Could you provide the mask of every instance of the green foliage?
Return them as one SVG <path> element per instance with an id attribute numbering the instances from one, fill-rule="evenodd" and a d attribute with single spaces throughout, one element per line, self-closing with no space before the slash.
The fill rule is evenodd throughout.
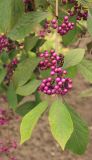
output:
<path id="1" fill-rule="evenodd" d="M 24 10 L 24 6 L 22 0 L 15 0 L 17 1 L 13 0 L 7 0 L 9 1 L 5 0 L 0 0 L 0 30 L 1 34 L 2 32 L 6 33 L 10 31 L 12 28 L 17 22 L 20 16 L 23 14 Z"/>
<path id="2" fill-rule="evenodd" d="M 50 74 L 50 70 L 49 69 L 45 71 L 43 71 L 41 72 L 41 76 L 44 78 L 48 77 Z"/>
<path id="3" fill-rule="evenodd" d="M 35 6 L 38 10 L 38 8 L 42 8 L 43 10 L 47 8 L 48 4 L 47 0 L 42 1 L 44 0 L 34 0 L 35 2 Z"/>
<path id="4" fill-rule="evenodd" d="M 57 141 L 59 143 L 63 150 L 65 149 L 66 144 L 70 137 L 73 131 L 73 125 L 72 120 L 70 114 L 67 109 L 67 107 L 63 104 L 61 100 L 57 100 L 54 102 L 53 103 L 50 110 L 49 117 L 49 121 L 51 129 L 52 134 Z"/>
<path id="5" fill-rule="evenodd" d="M 12 82 L 11 82 L 8 89 L 7 93 L 7 97 L 8 101 L 10 107 L 15 110 L 17 106 L 17 98 L 16 94 L 15 89 Z"/>
<path id="6" fill-rule="evenodd" d="M 17 112 L 20 116 L 24 116 L 29 112 L 35 107 L 35 102 L 31 101 L 33 102 L 30 101 L 28 102 L 26 102 L 18 107 L 16 110 L 16 114 Z"/>
<path id="7" fill-rule="evenodd" d="M 7 53 L 8 52 L 3 51 L 1 55 L 0 54 L 0 58 L 2 62 L 3 63 L 7 63 L 9 56 Z"/>
<path id="8" fill-rule="evenodd" d="M 16 92 L 18 95 L 27 96 L 35 92 L 36 90 L 39 86 L 41 82 L 42 81 L 36 80 L 35 79 L 31 81 L 24 85 L 17 88 Z"/>
<path id="9" fill-rule="evenodd" d="M 67 74 L 68 72 L 67 77 L 74 78 L 76 77 L 74 76 L 76 76 L 78 71 L 77 66 L 72 66 L 74 67 L 69 67 L 67 70 Z"/>
<path id="10" fill-rule="evenodd" d="M 33 130 L 38 121 L 42 114 L 46 109 L 48 105 L 46 101 L 42 101 L 44 102 L 39 103 L 36 107 L 31 110 L 33 111 L 31 111 L 27 114 L 26 114 L 22 120 L 22 122 L 20 127 L 21 141 L 21 145 L 23 143 L 31 137 L 32 133 Z"/>
<path id="11" fill-rule="evenodd" d="M 91 36 L 92 36 L 92 15 L 89 11 L 89 14 L 87 22 L 88 30 Z"/>
<path id="12" fill-rule="evenodd" d="M 72 17 L 74 18 L 70 18 L 70 21 L 74 23 L 75 25 L 75 28 L 67 33 L 67 34 L 62 37 L 63 41 L 63 43 L 66 47 L 67 46 L 76 41 L 77 39 L 78 34 L 80 33 L 80 29 L 76 24 L 77 23 L 76 20 L 76 16 Z"/>
<path id="13" fill-rule="evenodd" d="M 72 151 L 77 154 L 81 154 L 80 155 L 84 153 L 87 147 L 89 138 L 88 128 L 86 124 L 76 113 L 72 108 L 67 105 L 66 105 L 72 119 L 73 124 L 74 128 L 74 130 L 66 146 L 66 148 L 71 150 Z"/>
<path id="14" fill-rule="evenodd" d="M 6 70 L 1 66 L 0 67 L 0 85 L 1 83 L 4 79 L 6 74 Z"/>
<path id="15" fill-rule="evenodd" d="M 68 51 L 66 55 L 65 54 L 64 64 L 64 68 L 67 68 L 78 65 L 82 60 L 84 56 L 85 52 L 85 50 L 83 49 L 73 49 L 69 51 Z"/>
<path id="16" fill-rule="evenodd" d="M 80 4 L 84 5 L 84 8 L 89 8 L 89 16 L 86 25 L 81 21 L 77 21 L 75 16 L 69 17 L 69 21 L 75 23 L 75 28 L 67 33 L 66 35 L 61 36 L 57 36 L 56 30 L 52 29 L 51 33 L 42 38 L 37 34 L 42 28 L 45 19 L 49 20 L 56 19 L 57 17 L 55 12 L 56 8 L 56 0 L 36 0 L 32 1 L 32 11 L 28 12 L 25 12 L 25 5 L 22 0 L 0 0 L 0 35 L 2 41 L 2 35 L 6 35 L 11 45 L 5 48 L 1 47 L 5 44 L 0 44 L 0 94 L 7 92 L 6 93 L 9 106 L 18 114 L 22 116 L 22 120 L 20 130 L 21 140 L 21 144 L 28 140 L 32 135 L 33 130 L 41 116 L 44 113 L 48 106 L 48 102 L 40 100 L 46 98 L 50 100 L 52 97 L 48 98 L 42 95 L 38 92 L 38 88 L 43 79 L 49 77 L 50 73 L 50 69 L 44 70 L 46 71 L 42 71 L 38 68 L 40 60 L 37 55 L 44 50 L 49 50 L 54 49 L 58 50 L 57 53 L 62 53 L 63 47 L 66 47 L 72 43 L 76 41 L 81 31 L 85 31 L 86 26 L 91 36 L 92 34 L 92 8 L 90 4 L 91 0 L 77 0 Z M 87 125 L 76 113 L 72 108 L 67 105 L 61 97 L 56 98 L 55 95 L 55 99 L 50 107 L 49 114 L 49 122 L 52 134 L 55 139 L 60 145 L 63 150 L 68 149 L 75 153 L 80 155 L 84 153 L 86 149 L 88 142 L 88 138 L 89 134 Z M 66 54 L 64 58 L 64 64 L 62 68 L 67 70 L 67 75 L 62 75 L 62 77 L 65 76 L 69 78 L 74 78 L 77 74 L 78 70 L 88 82 L 92 83 L 92 60 L 88 60 L 84 58 L 85 50 L 81 48 L 76 49 L 70 49 Z M 59 4 L 58 9 L 58 24 L 63 23 L 64 18 L 67 14 L 68 9 L 73 9 L 73 4 L 62 5 L 61 0 L 58 0 Z M 81 97 L 92 97 L 92 89 L 88 89 L 80 94 Z M 34 96 L 34 100 L 30 101 L 24 101 L 24 97 L 30 95 Z M 4 79 L 11 80 L 9 86 L 6 85 Z M 19 63 L 13 65 L 12 61 L 18 59 Z M 10 73 L 8 70 L 10 66 Z M 10 79 L 9 78 L 7 75 L 10 75 Z"/>
<path id="17" fill-rule="evenodd" d="M 38 40 L 38 37 L 32 36 L 28 37 L 26 37 L 25 40 L 24 44 L 24 48 L 27 52 L 33 49 L 35 46 Z"/>
<path id="18" fill-rule="evenodd" d="M 77 28 L 73 30 L 69 32 L 69 33 L 64 36 L 63 37 L 63 43 L 65 46 L 69 45 L 75 41 L 76 41 L 77 37 L 77 36 L 79 32 L 78 28 L 76 27 Z"/>
<path id="19" fill-rule="evenodd" d="M 18 22 L 11 31 L 8 36 L 12 39 L 15 40 L 21 40 L 27 36 L 34 31 L 31 31 L 36 28 L 38 24 L 48 16 L 49 16 L 48 12 L 44 12 L 38 11 L 37 12 L 33 12 L 24 14 L 22 15 Z"/>
<path id="20" fill-rule="evenodd" d="M 79 64 L 78 68 L 81 73 L 84 77 L 85 79 L 91 83 L 92 83 L 92 60 L 89 60 L 83 59 L 81 63 Z"/>
<path id="21" fill-rule="evenodd" d="M 33 72 L 37 66 L 39 62 L 39 59 L 35 58 L 30 58 L 32 59 L 26 59 L 19 64 L 13 76 L 13 82 L 16 87 L 18 87 L 24 85 L 31 77 Z"/>

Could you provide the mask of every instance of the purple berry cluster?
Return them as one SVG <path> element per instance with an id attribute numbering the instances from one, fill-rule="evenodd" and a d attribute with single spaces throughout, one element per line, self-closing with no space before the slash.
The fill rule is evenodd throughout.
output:
<path id="1" fill-rule="evenodd" d="M 52 95 L 54 94 L 61 95 L 65 95 L 72 87 L 72 80 L 70 78 L 66 78 L 65 76 L 67 73 L 67 71 L 62 68 L 64 62 L 64 58 L 62 54 L 61 55 L 57 55 L 57 53 L 53 50 L 49 51 L 51 52 L 45 51 L 45 52 L 40 54 L 40 58 L 42 59 L 39 64 L 40 71 L 41 70 L 45 70 L 50 69 L 50 77 L 46 78 L 48 79 L 43 79 L 41 85 L 40 85 L 38 90 L 48 95 Z"/>
<path id="2" fill-rule="evenodd" d="M 39 90 L 48 95 L 56 94 L 61 95 L 65 95 L 68 91 L 69 90 L 72 88 L 72 80 L 68 78 L 63 78 L 59 76 L 58 76 L 54 79 L 50 77 L 48 78 L 43 80 L 41 86 L 40 84 Z"/>
<path id="3" fill-rule="evenodd" d="M 0 53 L 4 50 L 8 50 L 9 42 L 9 41 L 5 35 L 0 35 Z"/>
<path id="4" fill-rule="evenodd" d="M 14 42 L 9 39 L 4 35 L 0 35 L 0 52 L 1 54 L 3 50 L 4 51 L 9 52 L 17 47 L 15 43 L 16 42 Z"/>
<path id="5" fill-rule="evenodd" d="M 40 53 L 39 58 L 40 56 L 41 60 L 39 64 L 39 66 L 40 70 L 44 70 L 49 69 L 49 68 L 53 70 L 55 67 L 56 69 L 57 64 L 59 66 L 63 66 L 64 61 L 64 57 L 61 53 L 61 55 L 57 55 L 57 53 L 53 50 L 49 51 L 51 52 L 45 51 L 42 53 Z"/>
<path id="6" fill-rule="evenodd" d="M 63 21 L 61 25 L 58 25 L 58 20 L 54 19 L 50 21 L 46 20 L 44 26 L 44 27 L 41 31 L 40 29 L 39 36 L 43 38 L 44 38 L 47 33 L 51 33 L 52 31 L 52 29 L 56 29 L 57 32 L 62 36 L 66 34 L 68 33 L 66 32 L 70 32 L 69 31 L 74 29 L 74 23 L 69 21 L 69 17 L 67 16 L 65 16 Z"/>
<path id="7" fill-rule="evenodd" d="M 61 25 L 58 25 L 58 21 L 59 20 L 55 19 L 50 20 L 52 21 L 46 20 L 43 26 L 43 29 L 40 30 L 38 34 L 40 36 L 38 37 L 44 38 L 47 34 L 52 32 L 54 28 L 55 29 L 56 29 L 58 33 L 62 36 L 63 36 L 69 32 L 69 31 L 74 29 L 75 28 L 75 24 L 69 20 L 70 18 L 71 17 L 76 16 L 76 20 L 87 20 L 88 14 L 88 10 L 82 6 L 82 5 L 77 2 L 79 1 L 73 0 L 63 0 L 61 1 L 63 5 L 66 5 L 68 2 L 68 4 L 72 4 L 74 6 L 71 6 L 71 8 L 67 10 L 67 16 L 64 16 L 63 20 L 62 21 Z"/>
<path id="8" fill-rule="evenodd" d="M 73 30 L 75 25 L 74 24 L 73 22 L 69 22 L 69 18 L 70 17 L 66 16 L 65 15 L 63 23 L 59 26 L 58 27 L 58 33 L 62 36 L 66 34 L 71 30 Z"/>
<path id="9" fill-rule="evenodd" d="M 17 66 L 17 65 L 19 62 L 17 58 L 15 58 L 7 65 L 5 65 L 6 70 L 7 68 L 7 73 L 5 77 L 4 82 L 7 86 L 8 85 L 10 84 L 10 81 Z"/>
<path id="10" fill-rule="evenodd" d="M 69 16 L 75 16 L 76 15 L 77 20 L 82 20 L 80 19 L 87 20 L 88 14 L 88 10 L 83 7 L 82 5 L 77 2 L 79 1 L 73 0 L 67 0 L 69 1 L 65 0 L 62 0 L 62 3 L 65 4 L 70 3 L 68 4 L 73 4 L 73 8 L 68 10 Z"/>

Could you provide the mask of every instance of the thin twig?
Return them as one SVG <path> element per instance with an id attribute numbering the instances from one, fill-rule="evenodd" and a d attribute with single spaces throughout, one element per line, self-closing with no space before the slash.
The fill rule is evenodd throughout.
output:
<path id="1" fill-rule="evenodd" d="M 58 17 L 59 5 L 58 0 L 56 0 L 56 14 L 57 24 L 58 26 Z M 55 44 L 55 48 L 57 54 L 58 52 L 58 34 L 56 30 L 56 35 Z"/>

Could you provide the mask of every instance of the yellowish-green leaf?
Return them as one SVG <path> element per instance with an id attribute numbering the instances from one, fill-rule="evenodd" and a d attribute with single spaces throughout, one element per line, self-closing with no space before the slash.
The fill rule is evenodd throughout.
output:
<path id="1" fill-rule="evenodd" d="M 25 85 L 23 86 L 21 86 L 17 88 L 16 92 L 18 95 L 27 96 L 35 92 L 36 90 L 39 86 L 41 82 L 38 80 L 33 80 L 31 81 Z"/>
<path id="2" fill-rule="evenodd" d="M 92 60 L 88 60 L 84 59 L 82 61 L 78 66 L 78 68 L 81 73 L 85 79 L 91 83 L 92 83 Z"/>
<path id="3" fill-rule="evenodd" d="M 85 50 L 83 49 L 73 49 L 68 52 L 67 53 L 65 56 L 64 61 L 64 68 L 68 68 L 79 64 L 82 60 L 84 56 L 85 52 Z"/>
<path id="4" fill-rule="evenodd" d="M 69 111 L 68 112 L 66 105 L 65 107 L 65 103 L 64 105 L 61 100 L 57 100 L 52 104 L 49 114 L 49 121 L 52 134 L 56 140 L 60 145 L 63 150 L 65 149 L 66 144 L 70 137 L 73 131 L 73 124 Z"/>
<path id="5" fill-rule="evenodd" d="M 44 101 L 40 103 L 27 114 L 26 114 L 22 120 L 20 128 L 21 140 L 21 144 L 22 144 L 30 138 L 32 134 L 32 132 L 34 128 L 42 114 L 46 109 L 48 105 L 49 104 L 45 101 Z"/>

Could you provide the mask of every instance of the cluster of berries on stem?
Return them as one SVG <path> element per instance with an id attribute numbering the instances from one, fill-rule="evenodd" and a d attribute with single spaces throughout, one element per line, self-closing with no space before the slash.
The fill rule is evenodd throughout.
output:
<path id="1" fill-rule="evenodd" d="M 64 16 L 61 24 L 58 25 L 58 20 L 56 19 L 52 19 L 51 21 L 47 20 L 46 19 L 43 26 L 43 30 L 42 28 L 39 33 L 38 32 L 39 37 L 44 38 L 47 34 L 52 32 L 54 28 L 54 30 L 55 30 L 62 36 L 66 35 L 67 33 L 75 28 L 75 22 L 74 24 L 72 20 L 71 19 L 70 21 L 71 17 L 75 16 L 76 17 L 76 21 L 83 20 L 87 20 L 88 14 L 88 9 L 84 8 L 81 4 L 77 3 L 79 2 L 75 0 L 63 0 L 61 1 L 63 5 L 65 5 L 69 3 L 69 4 L 73 4 L 72 5 L 66 12 L 67 12 L 67 15 Z"/>
<path id="2" fill-rule="evenodd" d="M 16 48 L 15 42 L 14 42 L 9 39 L 3 34 L 1 35 L 0 36 L 0 53 L 4 52 L 2 51 L 10 52 L 11 50 Z"/>
<path id="3" fill-rule="evenodd" d="M 69 16 L 76 16 L 77 21 L 78 20 L 83 20 L 81 19 L 86 20 L 87 20 L 88 14 L 88 10 L 82 6 L 82 5 L 77 2 L 79 1 L 73 0 L 62 0 L 62 4 L 64 5 L 69 4 L 73 4 L 73 5 L 72 9 L 68 9 L 68 12 Z"/>
<path id="4" fill-rule="evenodd" d="M 66 34 L 71 30 L 73 30 L 75 25 L 74 24 L 74 23 L 69 21 L 69 17 L 67 16 L 65 16 L 62 23 L 60 24 L 62 25 L 58 25 L 58 20 L 56 19 L 54 19 L 50 21 L 46 20 L 45 22 L 42 30 L 40 30 L 39 35 L 40 37 L 44 38 L 46 34 L 51 33 L 53 28 L 55 31 L 56 29 L 57 33 L 58 33 L 62 36 Z"/>
<path id="5" fill-rule="evenodd" d="M 62 54 L 58 55 L 57 54 L 54 50 L 49 51 L 51 52 L 46 51 L 42 53 L 39 54 L 39 56 L 41 59 L 40 64 L 39 62 L 39 67 L 40 71 L 41 71 L 45 70 L 50 69 L 50 77 L 47 78 L 42 80 L 42 81 L 41 85 L 40 85 L 38 90 L 48 95 L 56 94 L 59 95 L 65 95 L 72 87 L 72 80 L 70 78 L 66 78 L 67 72 L 67 71 L 62 68 L 64 61 L 64 56 Z"/>
<path id="6" fill-rule="evenodd" d="M 5 35 L 0 35 L 0 54 L 3 50 L 4 49 L 8 50 L 9 45 L 9 41 Z"/>
<path id="7" fill-rule="evenodd" d="M 19 60 L 16 58 L 14 58 L 10 63 L 4 66 L 6 68 L 7 72 L 6 77 L 5 75 L 4 83 L 7 85 L 9 85 L 12 78 L 14 72 L 16 68 L 18 63 L 19 63 Z"/>
<path id="8" fill-rule="evenodd" d="M 58 33 L 62 36 L 68 33 L 69 31 L 74 29 L 75 25 L 73 22 L 69 22 L 69 17 L 67 16 L 65 16 L 62 24 L 58 26 Z"/>

